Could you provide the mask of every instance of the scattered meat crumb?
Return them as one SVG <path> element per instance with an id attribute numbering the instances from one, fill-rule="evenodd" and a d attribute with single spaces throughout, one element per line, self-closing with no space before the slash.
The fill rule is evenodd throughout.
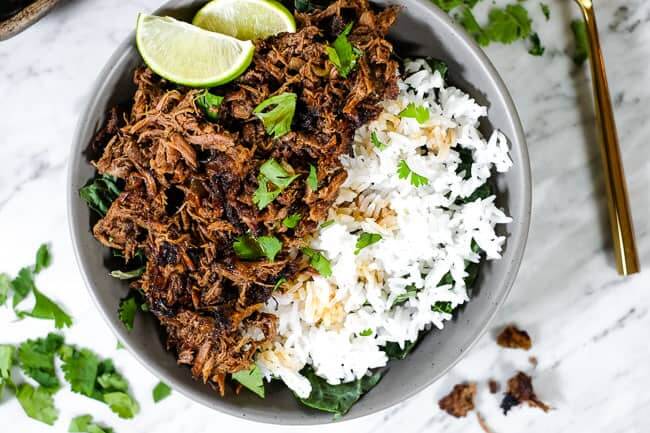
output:
<path id="1" fill-rule="evenodd" d="M 505 394 L 500 406 L 503 410 L 505 416 L 511 408 L 522 403 L 527 403 L 529 406 L 538 408 L 546 412 L 550 411 L 551 407 L 539 400 L 534 391 L 531 377 L 522 372 L 518 372 L 517 374 L 508 380 L 508 389 L 506 394 Z"/>
<path id="2" fill-rule="evenodd" d="M 497 393 L 500 389 L 500 385 L 496 380 L 492 379 L 491 378 L 488 382 L 488 385 L 490 393 L 493 394 Z"/>
<path id="3" fill-rule="evenodd" d="M 534 356 L 532 356 L 528 358 L 528 359 L 531 365 L 536 368 L 538 364 L 538 359 Z"/>
<path id="4" fill-rule="evenodd" d="M 532 342 L 530 336 L 526 331 L 518 329 L 515 325 L 508 325 L 497 337 L 497 345 L 507 348 L 529 350 L 532 346 Z"/>
<path id="5" fill-rule="evenodd" d="M 465 417 L 469 411 L 474 410 L 474 399 L 476 395 L 476 383 L 466 383 L 464 384 L 457 384 L 450 393 L 439 401 L 439 407 L 454 417 Z"/>
<path id="6" fill-rule="evenodd" d="M 493 432 L 487 424 L 484 418 L 481 413 L 477 411 L 476 413 L 478 422 L 482 430 L 486 433 L 493 433 Z"/>

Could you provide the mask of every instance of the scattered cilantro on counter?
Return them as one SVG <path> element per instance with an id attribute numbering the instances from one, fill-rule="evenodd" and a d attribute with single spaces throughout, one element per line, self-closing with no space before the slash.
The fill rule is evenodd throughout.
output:
<path id="1" fill-rule="evenodd" d="M 575 42 L 575 50 L 573 56 L 573 60 L 576 65 L 581 66 L 589 57 L 589 49 L 587 31 L 585 23 L 582 19 L 576 19 L 571 22 L 571 29 L 573 33 Z"/>
<path id="2" fill-rule="evenodd" d="M 51 393 L 46 388 L 40 387 L 36 388 L 26 383 L 18 385 L 16 392 L 17 399 L 25 412 L 29 417 L 49 425 L 53 425 L 58 418 L 58 411 L 54 405 L 54 401 Z"/>
<path id="3" fill-rule="evenodd" d="M 56 392 L 61 386 L 56 374 L 54 360 L 56 355 L 63 344 L 63 337 L 57 334 L 51 333 L 44 338 L 24 341 L 18 348 L 17 355 L 18 362 L 24 373 L 50 392 Z"/>
<path id="4" fill-rule="evenodd" d="M 157 403 L 171 395 L 172 390 L 169 386 L 161 381 L 154 388 L 152 392 L 152 397 L 154 402 Z"/>
<path id="5" fill-rule="evenodd" d="M 93 419 L 91 415 L 83 415 L 75 417 L 71 420 L 68 432 L 73 433 L 113 433 L 113 429 L 108 427 L 102 427 L 97 424 L 93 422 Z"/>

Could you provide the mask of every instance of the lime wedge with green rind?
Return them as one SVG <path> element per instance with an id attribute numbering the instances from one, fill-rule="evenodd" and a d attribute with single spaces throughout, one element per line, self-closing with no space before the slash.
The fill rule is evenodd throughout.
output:
<path id="1" fill-rule="evenodd" d="M 251 62 L 254 54 L 254 45 L 249 41 L 242 41 L 227 35 L 207 31 L 187 23 L 168 17 L 162 17 L 140 14 L 138 18 L 136 37 L 137 47 L 146 64 L 157 74 L 175 83 L 192 87 L 212 87 L 232 81 L 244 72 Z"/>
<path id="2" fill-rule="evenodd" d="M 193 20 L 193 24 L 207 30 L 231 36 L 241 40 L 254 40 L 263 39 L 279 33 L 296 31 L 296 25 L 293 15 L 280 3 L 274 0 L 213 0 L 205 5 L 197 14 Z"/>

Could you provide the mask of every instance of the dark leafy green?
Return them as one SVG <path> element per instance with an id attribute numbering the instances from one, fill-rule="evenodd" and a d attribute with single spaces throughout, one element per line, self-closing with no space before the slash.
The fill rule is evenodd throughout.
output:
<path id="1" fill-rule="evenodd" d="M 13 279 L 11 283 L 11 287 L 13 290 L 13 298 L 12 303 L 15 310 L 17 305 L 31 293 L 35 287 L 33 271 L 30 267 L 23 267 L 19 272 L 17 276 Z"/>
<path id="2" fill-rule="evenodd" d="M 131 294 L 121 299 L 118 308 L 118 317 L 128 331 L 133 331 L 135 316 L 138 310 L 138 302 L 135 295 Z"/>
<path id="3" fill-rule="evenodd" d="M 27 340 L 20 345 L 17 352 L 17 356 L 18 362 L 24 373 L 50 392 L 54 392 L 59 389 L 60 383 L 56 374 L 54 360 L 56 354 L 63 344 L 63 337 L 57 334 L 51 333 L 45 337 L 32 340 Z"/>
<path id="4" fill-rule="evenodd" d="M 530 43 L 531 45 L 529 49 L 529 53 L 534 56 L 541 56 L 543 55 L 545 51 L 545 47 L 541 45 L 541 41 L 537 33 L 532 33 L 529 38 Z"/>
<path id="5" fill-rule="evenodd" d="M 475 190 L 468 197 L 462 198 L 458 198 L 455 202 L 455 204 L 466 204 L 480 199 L 484 199 L 492 195 L 492 188 L 489 183 L 486 182 Z"/>
<path id="6" fill-rule="evenodd" d="M 52 261 L 51 252 L 50 254 L 49 248 L 47 244 L 42 244 L 37 250 L 34 268 L 34 274 L 38 274 L 44 269 L 50 266 Z"/>
<path id="7" fill-rule="evenodd" d="M 262 373 L 255 363 L 249 370 L 243 370 L 232 374 L 232 379 L 238 382 L 245 387 L 262 398 L 266 397 L 265 396 L 265 390 L 263 381 L 263 377 Z"/>
<path id="8" fill-rule="evenodd" d="M 409 341 L 405 342 L 404 347 L 400 347 L 399 343 L 393 342 L 389 342 L 384 345 L 383 350 L 390 359 L 399 360 L 405 359 L 405 358 L 417 345 L 422 335 L 420 335 L 416 341 Z"/>
<path id="9" fill-rule="evenodd" d="M 300 402 L 309 407 L 319 410 L 332 413 L 338 416 L 344 415 L 359 399 L 379 382 L 382 376 L 382 372 L 377 372 L 352 382 L 344 383 L 336 385 L 332 385 L 328 383 L 323 379 L 316 375 L 312 368 L 307 367 L 300 372 L 310 381 L 312 388 L 309 397 L 305 398 L 297 397 Z"/>
<path id="10" fill-rule="evenodd" d="M 118 197 L 121 192 L 121 188 L 117 185 L 117 179 L 109 175 L 104 174 L 104 175 L 97 177 L 80 189 L 79 193 L 81 198 L 87 203 L 89 207 L 101 216 L 105 216 L 112 202 Z"/>
<path id="11" fill-rule="evenodd" d="M 426 57 L 425 60 L 434 72 L 438 71 L 441 75 L 444 81 L 447 79 L 448 71 L 448 67 L 447 63 L 441 60 L 430 57 Z"/>
<path id="12" fill-rule="evenodd" d="M 433 311 L 441 313 L 452 314 L 454 310 L 452 306 L 451 302 L 436 302 L 432 308 Z"/>
<path id="13" fill-rule="evenodd" d="M 543 14 L 545 17 L 547 22 L 550 18 L 550 8 L 547 4 L 543 3 L 540 2 L 539 4 Z"/>

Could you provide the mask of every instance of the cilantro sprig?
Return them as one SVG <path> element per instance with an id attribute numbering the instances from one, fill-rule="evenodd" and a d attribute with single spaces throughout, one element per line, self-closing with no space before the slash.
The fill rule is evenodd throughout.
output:
<path id="1" fill-rule="evenodd" d="M 290 229 L 292 229 L 296 227 L 302 218 L 301 214 L 297 213 L 293 214 L 292 214 L 287 217 L 283 219 L 282 224 L 286 227 Z"/>
<path id="2" fill-rule="evenodd" d="M 417 105 L 413 103 L 409 103 L 406 108 L 399 113 L 399 118 L 414 118 L 418 123 L 422 124 L 429 120 L 430 116 L 429 110 L 425 106 Z"/>
<path id="3" fill-rule="evenodd" d="M 239 236 L 233 244 L 233 249 L 237 256 L 244 260 L 256 260 L 265 257 L 270 261 L 274 261 L 276 256 L 282 250 L 282 242 L 274 236 L 267 236 L 255 237 L 250 234 L 244 234 L 246 235 Z"/>
<path id="4" fill-rule="evenodd" d="M 260 173 L 258 177 L 258 187 L 253 196 L 253 201 L 257 206 L 259 210 L 263 209 L 276 199 L 290 184 L 300 176 L 299 174 L 291 174 L 276 160 L 271 158 L 260 166 Z M 276 188 L 274 189 L 269 189 L 269 182 Z"/>
<path id="5" fill-rule="evenodd" d="M 362 51 L 355 47 L 349 42 L 348 37 L 353 27 L 353 23 L 349 23 L 337 37 L 330 47 L 326 47 L 326 51 L 330 60 L 335 66 L 342 77 L 347 78 L 349 74 L 353 71 L 356 66 L 358 59 L 362 56 Z"/>
<path id="6" fill-rule="evenodd" d="M 219 109 L 223 101 L 224 97 L 212 94 L 206 89 L 200 93 L 196 96 L 195 101 L 196 105 L 200 107 L 204 113 L 207 118 L 212 121 L 217 121 L 219 117 Z"/>
<path id="7" fill-rule="evenodd" d="M 331 263 L 322 253 L 311 248 L 306 247 L 301 250 L 309 259 L 310 266 L 314 268 L 318 273 L 325 277 L 330 277 L 332 274 Z"/>
<path id="8" fill-rule="evenodd" d="M 248 370 L 244 370 L 236 372 L 232 374 L 232 379 L 238 382 L 245 387 L 263 399 L 265 396 L 265 390 L 263 380 L 263 376 L 261 370 L 255 364 Z"/>
<path id="9" fill-rule="evenodd" d="M 157 403 L 171 395 L 172 389 L 168 385 L 161 381 L 153 388 L 152 393 L 153 402 Z"/>
<path id="10" fill-rule="evenodd" d="M 359 254 L 361 250 L 365 248 L 378 242 L 383 239 L 380 234 L 374 233 L 362 232 L 359 236 L 356 243 L 355 248 L 356 248 L 354 254 L 357 255 Z"/>

